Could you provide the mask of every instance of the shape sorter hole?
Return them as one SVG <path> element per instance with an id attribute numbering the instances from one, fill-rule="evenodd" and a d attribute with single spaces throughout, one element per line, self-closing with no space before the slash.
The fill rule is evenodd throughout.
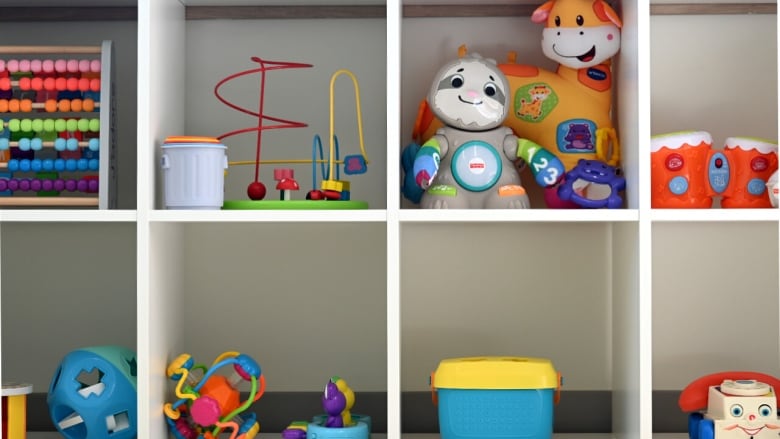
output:
<path id="1" fill-rule="evenodd" d="M 93 394 L 100 396 L 105 389 L 105 384 L 102 380 L 104 375 L 103 371 L 102 371 L 97 368 L 94 368 L 90 371 L 82 370 L 77 377 L 77 381 L 80 385 L 78 392 L 82 397 L 87 398 Z"/>
<path id="2" fill-rule="evenodd" d="M 123 411 L 106 417 L 106 424 L 107 430 L 109 434 L 113 434 L 124 430 L 130 428 L 130 423 L 129 416 L 127 411 Z"/>

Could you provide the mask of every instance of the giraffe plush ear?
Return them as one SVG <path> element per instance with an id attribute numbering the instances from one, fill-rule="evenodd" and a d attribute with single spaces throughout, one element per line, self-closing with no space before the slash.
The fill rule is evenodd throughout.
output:
<path id="1" fill-rule="evenodd" d="M 531 20 L 535 23 L 544 23 L 548 18 L 551 10 L 554 4 L 554 0 L 550 0 L 539 7 L 532 13 Z"/>
<path id="2" fill-rule="evenodd" d="M 595 0 L 593 6 L 594 11 L 599 18 L 604 22 L 609 21 L 619 28 L 622 28 L 622 21 L 618 15 L 606 1 L 602 0 Z"/>

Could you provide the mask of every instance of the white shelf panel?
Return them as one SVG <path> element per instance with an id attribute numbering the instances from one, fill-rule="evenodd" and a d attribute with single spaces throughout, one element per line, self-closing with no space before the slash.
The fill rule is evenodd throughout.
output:
<path id="1" fill-rule="evenodd" d="M 28 210 L 20 209 L 18 210 L 0 210 L 0 222 L 135 222 L 137 219 L 137 210 L 62 210 L 34 209 Z"/>
<path id="2" fill-rule="evenodd" d="M 637 210 L 627 209 L 606 210 L 602 209 L 594 209 L 560 210 L 548 209 L 508 210 L 482 210 L 478 209 L 464 210 L 440 210 L 411 209 L 399 211 L 399 218 L 400 222 L 631 222 L 638 221 L 639 215 Z"/>
<path id="3" fill-rule="evenodd" d="M 716 222 L 739 221 L 749 222 L 754 221 L 776 221 L 780 220 L 780 211 L 777 209 L 653 209 L 650 213 L 651 220 L 660 222 L 664 221 L 683 222 Z"/>
<path id="4" fill-rule="evenodd" d="M 150 212 L 149 217 L 150 221 L 167 222 L 310 222 L 314 223 L 325 222 L 386 222 L 387 214 L 385 210 L 254 210 L 156 210 Z"/>

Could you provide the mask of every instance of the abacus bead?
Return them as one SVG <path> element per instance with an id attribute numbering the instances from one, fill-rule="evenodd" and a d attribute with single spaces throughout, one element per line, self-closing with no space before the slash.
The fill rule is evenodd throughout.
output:
<path id="1" fill-rule="evenodd" d="M 75 138 L 68 138 L 66 142 L 66 149 L 70 151 L 74 151 L 78 150 L 78 140 Z"/>
<path id="2" fill-rule="evenodd" d="M 66 120 L 61 118 L 55 120 L 55 131 L 58 132 L 62 132 L 66 130 Z"/>
<path id="3" fill-rule="evenodd" d="M 99 119 L 90 119 L 89 124 L 89 130 L 93 132 L 99 132 L 100 130 L 100 124 Z"/>
<path id="4" fill-rule="evenodd" d="M 70 103 L 72 111 L 77 112 L 81 112 L 83 108 L 83 101 L 80 99 L 73 99 Z"/>
<path id="5" fill-rule="evenodd" d="M 32 120 L 32 131 L 39 132 L 43 131 L 43 120 L 37 118 Z"/>
<path id="6" fill-rule="evenodd" d="M 31 71 L 30 66 L 30 61 L 26 59 L 22 59 L 24 60 L 20 60 L 18 65 L 19 71 L 24 72 L 29 72 Z"/>
<path id="7" fill-rule="evenodd" d="M 22 99 L 20 102 L 20 110 L 23 112 L 31 112 L 33 108 L 33 103 L 31 99 Z"/>
<path id="8" fill-rule="evenodd" d="M 43 79 L 39 77 L 36 77 L 31 79 L 31 88 L 36 91 L 38 91 L 42 90 L 43 86 Z"/>
<path id="9" fill-rule="evenodd" d="M 83 110 L 87 112 L 93 112 L 95 109 L 95 103 L 94 99 L 88 98 L 83 101 Z"/>
<path id="10" fill-rule="evenodd" d="M 76 131 L 78 128 L 78 120 L 74 119 L 69 119 L 67 120 L 66 121 L 66 127 L 67 131 L 72 132 Z"/>
<path id="11" fill-rule="evenodd" d="M 92 60 L 90 64 L 90 70 L 93 72 L 100 72 L 101 70 L 101 64 L 99 60 Z"/>
<path id="12" fill-rule="evenodd" d="M 53 180 L 47 179 L 46 179 L 42 181 L 42 185 L 41 189 L 44 191 L 51 191 L 53 188 L 54 184 Z"/>
<path id="13" fill-rule="evenodd" d="M 42 162 L 42 169 L 45 171 L 52 171 L 54 168 L 54 161 L 51 159 L 43 159 Z"/>
<path id="14" fill-rule="evenodd" d="M 5 78 L 0 78 L 0 90 L 10 90 L 11 88 L 11 82 L 10 78 L 4 77 Z"/>
<path id="15" fill-rule="evenodd" d="M 45 111 L 50 113 L 52 112 L 56 112 L 58 108 L 58 104 L 56 100 L 52 99 L 48 99 L 44 104 L 44 107 Z"/>
<path id="16" fill-rule="evenodd" d="M 67 68 L 67 61 L 63 59 L 59 59 L 54 62 L 54 67 L 55 71 L 60 72 L 65 72 Z"/>
<path id="17" fill-rule="evenodd" d="M 44 119 L 43 131 L 48 132 L 53 132 L 55 129 L 55 121 L 52 119 Z"/>
<path id="18" fill-rule="evenodd" d="M 42 71 L 46 73 L 50 73 L 54 71 L 54 61 L 49 59 L 47 59 L 42 61 Z"/>
<path id="19" fill-rule="evenodd" d="M 40 172 L 42 169 L 42 161 L 39 159 L 33 159 L 31 162 L 31 170 L 34 172 Z"/>
<path id="20" fill-rule="evenodd" d="M 10 172 L 13 172 L 18 171 L 19 167 L 19 160 L 17 159 L 10 159 L 8 162 L 7 167 Z"/>
<path id="21" fill-rule="evenodd" d="M 18 119 L 12 119 L 8 121 L 8 127 L 9 131 L 14 132 L 15 132 L 19 131 L 20 125 L 20 120 Z"/>
<path id="22" fill-rule="evenodd" d="M 10 179 L 8 182 L 8 187 L 11 191 L 15 191 L 18 190 L 19 186 L 19 184 L 18 180 L 14 179 Z"/>
<path id="23" fill-rule="evenodd" d="M 71 77 L 72 78 L 67 78 L 67 90 L 70 91 L 77 91 L 79 86 L 79 78 Z"/>
<path id="24" fill-rule="evenodd" d="M 88 119 L 79 119 L 78 122 L 78 131 L 85 132 L 89 130 L 90 122 Z"/>
<path id="25" fill-rule="evenodd" d="M 20 125 L 22 131 L 26 132 L 30 132 L 32 129 L 32 120 L 28 119 L 22 119 Z"/>
<path id="26" fill-rule="evenodd" d="M 19 170 L 23 172 L 29 172 L 31 167 L 30 160 L 26 159 L 22 159 L 19 163 Z"/>
<path id="27" fill-rule="evenodd" d="M 68 72 L 74 73 L 79 71 L 79 61 L 74 59 L 72 59 L 67 61 L 67 63 L 66 68 Z"/>
<path id="28" fill-rule="evenodd" d="M 54 160 L 54 170 L 58 172 L 61 172 L 65 170 L 65 160 L 60 158 Z"/>
<path id="29" fill-rule="evenodd" d="M 30 139 L 28 138 L 23 138 L 19 139 L 18 144 L 19 148 L 23 151 L 29 151 L 30 149 Z"/>
<path id="30" fill-rule="evenodd" d="M 31 79 L 30 77 L 23 77 L 19 79 L 18 84 L 18 85 L 21 90 L 25 90 L 25 91 L 30 89 Z"/>
<path id="31" fill-rule="evenodd" d="M 20 104 L 18 99 L 13 99 L 9 100 L 9 111 L 12 112 L 18 112 L 20 107 Z"/>
<path id="32" fill-rule="evenodd" d="M 94 78 L 90 80 L 90 90 L 93 91 L 99 91 L 100 89 L 100 79 Z"/>
<path id="33" fill-rule="evenodd" d="M 52 91 L 56 90 L 56 82 L 55 78 L 51 77 L 48 77 L 44 79 L 43 84 L 44 89 L 48 91 Z"/>
<path id="34" fill-rule="evenodd" d="M 65 189 L 65 182 L 61 179 L 55 179 L 53 185 L 53 189 L 56 191 L 61 191 Z"/>
<path id="35" fill-rule="evenodd" d="M 87 171 L 89 166 L 89 160 L 85 158 L 81 158 L 77 160 L 77 169 L 80 171 Z"/>
<path id="36" fill-rule="evenodd" d="M 72 172 L 77 170 L 77 160 L 73 159 L 67 159 L 65 162 L 65 166 L 66 170 Z"/>
<path id="37" fill-rule="evenodd" d="M 82 179 L 77 181 L 77 187 L 78 191 L 83 192 L 87 192 L 88 188 L 88 181 Z"/>
<path id="38" fill-rule="evenodd" d="M 5 60 L 1 60 L 0 58 L 0 72 L 5 71 L 6 69 L 6 64 Z"/>
<path id="39" fill-rule="evenodd" d="M 0 150 L 8 150 L 9 148 L 9 139 L 7 138 L 0 138 Z"/>
<path id="40" fill-rule="evenodd" d="M 3 113 L 7 112 L 9 108 L 8 101 L 7 99 L 0 99 L 0 112 Z"/>
<path id="41" fill-rule="evenodd" d="M 99 181 L 96 179 L 90 179 L 88 182 L 88 191 L 91 192 L 98 192 L 99 188 Z"/>
<path id="42" fill-rule="evenodd" d="M 34 73 L 39 73 L 42 69 L 42 60 L 38 59 L 32 59 L 30 63 L 30 71 Z"/>
<path id="43" fill-rule="evenodd" d="M 67 112 L 71 111 L 72 107 L 72 101 L 67 99 L 63 99 L 59 101 L 59 105 L 58 106 L 60 111 L 63 112 Z"/>
<path id="44" fill-rule="evenodd" d="M 30 183 L 29 179 L 21 179 L 19 182 L 19 190 L 23 191 L 27 191 L 30 190 Z"/>
<path id="45" fill-rule="evenodd" d="M 82 59 L 81 61 L 80 59 L 78 66 L 78 70 L 83 73 L 84 72 L 89 72 L 90 66 L 90 60 L 86 59 Z"/>
<path id="46" fill-rule="evenodd" d="M 88 170 L 93 171 L 95 171 L 99 169 L 99 160 L 97 159 L 89 159 L 88 166 Z"/>
<path id="47" fill-rule="evenodd" d="M 78 90 L 81 91 L 89 91 L 90 85 L 90 79 L 88 78 L 80 78 L 78 82 Z"/>
<path id="48" fill-rule="evenodd" d="M 89 150 L 94 151 L 98 151 L 99 149 L 99 139 L 95 138 L 91 138 L 93 139 L 89 139 L 88 146 Z"/>
<path id="49" fill-rule="evenodd" d="M 8 180 L 6 179 L 0 179 L 0 191 L 4 191 L 8 190 Z"/>
<path id="50" fill-rule="evenodd" d="M 7 61 L 6 66 L 9 72 L 13 73 L 18 72 L 19 66 L 18 60 L 13 59 Z"/>
<path id="51" fill-rule="evenodd" d="M 62 138 L 56 138 L 54 142 L 54 146 L 56 151 L 65 151 L 66 147 L 66 139 Z"/>
<path id="52" fill-rule="evenodd" d="M 75 191 L 76 189 L 77 184 L 75 180 L 71 179 L 69 179 L 65 181 L 65 189 L 71 192 Z"/>
<path id="53" fill-rule="evenodd" d="M 40 191 L 42 187 L 42 183 L 41 180 L 37 179 L 32 179 L 30 183 L 30 189 L 33 191 Z"/>
<path id="54" fill-rule="evenodd" d="M 59 77 L 55 79 L 55 89 L 58 91 L 62 91 L 66 90 L 67 84 L 67 79 L 63 77 Z"/>
<path id="55" fill-rule="evenodd" d="M 33 138 L 31 141 L 31 149 L 34 151 L 38 151 L 42 150 L 43 145 L 41 144 L 43 143 L 41 138 Z"/>

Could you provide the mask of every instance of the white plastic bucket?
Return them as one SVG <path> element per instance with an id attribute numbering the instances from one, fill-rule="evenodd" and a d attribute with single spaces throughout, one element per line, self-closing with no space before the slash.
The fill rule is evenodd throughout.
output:
<path id="1" fill-rule="evenodd" d="M 221 209 L 224 199 L 224 173 L 228 166 L 225 145 L 216 143 L 167 143 L 162 146 L 163 151 L 161 162 L 164 174 L 164 192 L 165 208 L 170 209 Z"/>

